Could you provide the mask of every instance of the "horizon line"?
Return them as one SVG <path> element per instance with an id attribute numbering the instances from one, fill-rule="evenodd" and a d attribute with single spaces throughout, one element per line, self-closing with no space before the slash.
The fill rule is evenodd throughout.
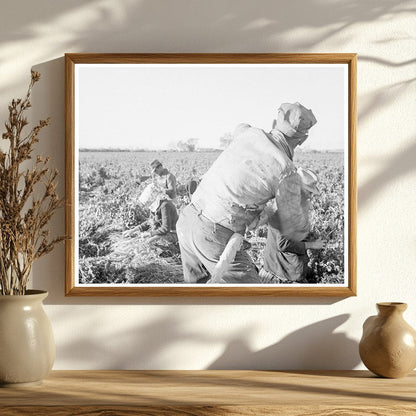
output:
<path id="1" fill-rule="evenodd" d="M 203 151 L 222 151 L 226 148 L 212 147 L 205 147 L 197 148 L 193 151 L 183 150 L 179 150 L 171 148 L 152 149 L 144 148 L 137 148 L 105 147 L 87 147 L 83 148 L 79 148 L 78 151 L 81 152 L 137 152 L 168 152 L 168 151 L 180 153 L 193 153 Z M 311 148 L 305 149 L 299 148 L 300 152 L 344 152 L 344 149 L 332 148 L 325 148 L 321 149 Z"/>

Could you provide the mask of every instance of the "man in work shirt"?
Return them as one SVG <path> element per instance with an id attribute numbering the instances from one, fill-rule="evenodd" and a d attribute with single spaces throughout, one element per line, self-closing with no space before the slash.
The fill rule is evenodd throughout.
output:
<path id="1" fill-rule="evenodd" d="M 164 168 L 162 164 L 159 160 L 155 159 L 150 164 L 152 171 L 152 176 L 156 179 L 158 184 L 162 186 L 165 190 L 166 194 L 174 201 L 176 201 L 177 193 L 176 179 L 174 175 L 170 173 L 168 169 Z"/>
<path id="2" fill-rule="evenodd" d="M 309 130 L 316 122 L 314 114 L 299 103 L 280 105 L 272 132 L 267 133 L 260 129 L 244 124 L 238 126 L 234 134 L 234 139 L 213 164 L 205 175 L 192 197 L 191 203 L 183 211 L 176 226 L 181 252 L 185 283 L 193 283 L 206 281 L 212 273 L 230 237 L 235 233 L 244 234 L 247 226 L 253 222 L 270 199 L 276 198 L 277 207 L 283 210 L 282 220 L 283 226 L 282 232 L 289 237 L 296 234 L 298 228 L 307 220 L 300 204 L 301 182 L 293 162 L 294 149 L 307 139 Z M 223 282 L 236 284 L 259 283 L 258 272 L 251 258 L 245 250 L 239 250 L 222 277 Z"/>

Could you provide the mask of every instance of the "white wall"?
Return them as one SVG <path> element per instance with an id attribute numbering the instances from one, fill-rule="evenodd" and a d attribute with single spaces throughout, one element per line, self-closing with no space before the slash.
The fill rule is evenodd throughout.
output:
<path id="1" fill-rule="evenodd" d="M 52 117 L 53 125 L 42 132 L 40 151 L 51 156 L 59 171 L 64 172 L 64 74 L 63 53 L 69 52 L 358 52 L 358 132 L 357 136 L 358 190 L 358 297 L 345 299 L 301 298 L 252 299 L 148 298 L 64 298 L 64 251 L 62 246 L 36 264 L 33 272 L 33 286 L 50 291 L 45 308 L 53 323 L 57 347 L 55 369 L 198 369 L 216 368 L 307 369 L 342 369 L 361 368 L 358 347 L 363 320 L 374 312 L 377 301 L 402 301 L 410 303 L 405 318 L 416 328 L 415 274 L 416 266 L 416 148 L 415 87 L 416 81 L 415 6 L 413 1 L 376 0 L 290 0 L 215 0 L 210 2 L 201 0 L 70 0 L 6 0 L 1 3 L 0 28 L 0 119 L 5 120 L 8 100 L 24 94 L 31 66 L 42 73 L 42 81 L 37 84 L 33 99 L 33 119 Z M 62 212 L 54 218 L 54 229 L 60 233 L 64 232 L 64 217 Z M 63 175 L 60 188 L 63 195 Z"/>

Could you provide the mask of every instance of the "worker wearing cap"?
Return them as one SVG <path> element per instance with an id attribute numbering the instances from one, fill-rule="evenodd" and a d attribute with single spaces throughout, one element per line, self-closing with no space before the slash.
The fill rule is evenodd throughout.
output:
<path id="1" fill-rule="evenodd" d="M 310 231 L 310 226 L 308 216 L 310 208 L 310 199 L 312 194 L 318 194 L 317 182 L 318 180 L 317 175 L 312 170 L 308 169 L 298 168 L 297 172 L 300 178 L 302 184 L 301 195 L 301 205 L 305 214 L 303 223 L 299 225 L 297 231 L 289 237 L 283 234 L 279 229 L 283 227 L 281 220 L 281 211 L 279 208 L 269 219 L 266 245 L 264 251 L 263 267 L 260 271 L 260 277 L 271 283 L 277 278 L 281 282 L 290 281 L 302 281 L 312 277 L 313 272 L 308 266 L 309 258 L 307 254 L 307 249 L 322 249 L 325 243 L 323 240 L 305 241 Z"/>
<path id="2" fill-rule="evenodd" d="M 247 226 L 260 214 L 269 200 L 275 198 L 278 207 L 283 209 L 286 214 L 282 216 L 285 226 L 282 231 L 289 235 L 295 233 L 298 227 L 304 220 L 304 213 L 300 205 L 301 181 L 293 162 L 294 149 L 307 139 L 309 130 L 316 122 L 314 114 L 299 103 L 281 105 L 278 111 L 273 130 L 269 133 L 245 124 L 237 126 L 231 143 L 216 160 L 205 175 L 192 197 L 191 203 L 181 213 L 177 226 L 178 237 L 180 245 L 185 283 L 203 282 L 212 273 L 228 241 L 234 233 L 244 234 Z M 260 282 L 257 270 L 248 253 L 242 249 L 237 252 L 234 261 L 230 263 L 222 278 L 224 282 L 239 284 Z"/>
<path id="3" fill-rule="evenodd" d="M 176 201 L 177 193 L 176 179 L 174 175 L 170 173 L 168 169 L 164 168 L 162 164 L 159 160 L 155 159 L 150 164 L 152 172 L 152 176 L 156 179 L 157 183 L 162 186 L 165 190 L 166 194 L 174 201 Z"/>

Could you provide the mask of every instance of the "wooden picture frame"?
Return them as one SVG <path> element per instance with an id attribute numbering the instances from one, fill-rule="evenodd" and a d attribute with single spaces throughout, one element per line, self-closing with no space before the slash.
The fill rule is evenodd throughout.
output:
<path id="1" fill-rule="evenodd" d="M 356 54 L 71 54 L 65 54 L 66 110 L 66 165 L 65 169 L 66 233 L 70 238 L 66 242 L 66 278 L 65 291 L 67 296 L 283 296 L 326 296 L 343 297 L 356 296 Z M 133 148 L 129 136 L 139 137 L 138 128 L 152 119 L 155 127 L 162 131 L 173 124 L 161 102 L 173 102 L 171 94 L 181 88 L 186 98 L 176 97 L 180 109 L 170 107 L 183 127 L 186 123 L 181 118 L 183 114 L 204 114 L 205 120 L 215 124 L 215 116 L 222 120 L 223 111 L 211 103 L 217 95 L 206 97 L 206 107 L 198 92 L 192 97 L 190 86 L 208 84 L 212 88 L 205 88 L 206 94 L 223 93 L 219 108 L 226 101 L 229 108 L 240 108 L 242 118 L 250 113 L 250 106 L 254 99 L 250 94 L 258 88 L 261 101 L 266 98 L 265 79 L 277 80 L 268 84 L 267 91 L 275 97 L 274 113 L 286 98 L 280 97 L 278 87 L 288 93 L 294 89 L 302 96 L 291 101 L 299 101 L 314 112 L 318 119 L 322 140 L 331 139 L 330 125 L 339 143 L 342 135 L 342 154 L 337 149 L 323 150 L 306 149 L 301 156 L 316 157 L 325 152 L 327 159 L 341 161 L 337 178 L 325 174 L 333 184 L 343 178 L 342 188 L 335 190 L 343 201 L 337 203 L 342 222 L 336 226 L 341 236 L 335 245 L 344 247 L 337 266 L 329 255 L 322 266 L 332 270 L 332 276 L 343 276 L 342 283 L 291 283 L 230 284 L 134 283 L 140 276 L 140 272 L 128 280 L 127 273 L 131 271 L 131 253 L 117 266 L 109 254 L 99 256 L 116 241 L 122 245 L 125 230 L 119 227 L 113 234 L 100 234 L 106 245 L 104 250 L 96 240 L 100 224 L 111 225 L 112 215 L 119 216 L 123 209 L 121 200 L 125 201 L 136 192 L 135 177 L 138 186 L 145 182 L 137 169 L 146 152 L 145 173 L 150 171 L 149 160 L 162 159 L 168 154 L 160 151 L 148 156 L 142 141 Z M 103 208 L 101 202 L 111 193 L 116 193 L 119 197 L 113 201 L 115 214 Z M 80 240 L 80 231 L 93 215 L 99 219 L 94 223 L 87 225 L 91 237 Z M 196 132 L 177 138 L 186 150 L 195 150 L 195 142 L 181 140 Z M 119 152 L 129 159 L 129 174 L 117 160 Z M 240 78 L 250 91 L 235 98 L 243 88 L 233 83 Z M 121 196 L 123 180 L 121 175 L 129 175 L 129 185 Z M 190 165 L 185 167 L 188 153 L 176 151 L 175 156 L 181 156 L 185 171 Z M 126 216 L 136 225 L 130 216 L 137 207 L 129 200 L 130 211 Z M 91 274 L 92 281 L 80 279 L 80 271 Z M 110 273 L 122 283 L 107 282 Z M 126 252 L 135 251 L 140 256 L 141 250 L 132 245 Z M 230 125 L 224 133 L 236 127 L 230 114 Z M 138 102 L 138 114 L 128 110 Z M 174 72 L 176 76 L 168 83 L 162 82 Z M 91 283 L 104 275 L 105 283 Z M 108 164 L 98 168 L 99 157 Z M 207 78 L 201 79 L 199 69 L 205 71 Z M 269 130 L 271 125 L 259 125 L 259 129 Z M 191 155 L 197 159 L 203 152 L 196 152 Z M 120 136 L 111 129 L 118 125 Z M 305 104 L 302 91 L 310 98 Z M 240 103 L 247 102 L 247 113 Z M 309 141 L 315 138 L 312 127 Z M 130 130 L 124 129 L 124 124 L 131 124 Z M 94 271 L 99 261 L 101 270 Z M 109 129 L 113 135 L 106 139 Z M 163 69 L 163 75 L 154 73 Z M 151 263 L 153 270 L 159 264 Z M 111 162 L 111 172 L 106 171 Z"/>

